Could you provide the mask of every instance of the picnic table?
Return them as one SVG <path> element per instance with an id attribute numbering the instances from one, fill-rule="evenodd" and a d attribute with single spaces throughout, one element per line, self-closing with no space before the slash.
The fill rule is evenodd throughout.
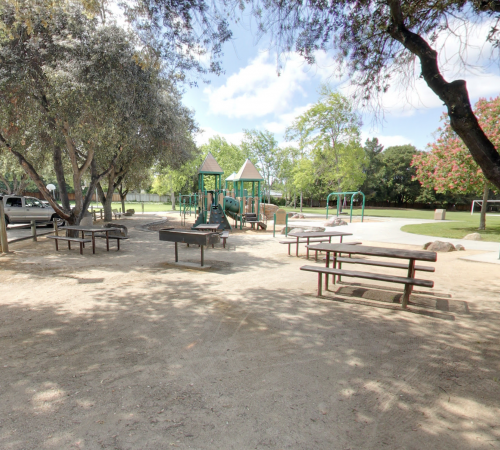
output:
<path id="1" fill-rule="evenodd" d="M 120 228 L 114 227 L 110 227 L 104 228 L 93 226 L 69 226 L 61 227 L 60 230 L 72 231 L 76 231 L 81 232 L 82 238 L 83 240 L 85 237 L 85 233 L 91 233 L 92 246 L 93 250 L 93 254 L 95 254 L 95 234 L 98 233 L 100 234 L 105 233 L 106 243 L 106 248 L 109 252 L 109 232 L 114 231 L 120 231 Z M 117 240 L 118 244 L 119 242 L 118 238 Z"/>
<path id="2" fill-rule="evenodd" d="M 341 244 L 344 236 L 352 236 L 352 233 L 336 231 L 321 231 L 319 232 L 294 232 L 288 233 L 288 236 L 296 237 L 296 256 L 298 256 L 299 244 L 300 239 L 306 239 L 307 258 L 309 258 L 309 246 L 311 238 L 328 238 L 328 242 L 331 243 L 332 237 L 340 237 L 340 242 Z"/>
<path id="3" fill-rule="evenodd" d="M 433 272 L 435 268 L 424 266 L 416 266 L 416 261 L 422 261 L 435 262 L 437 259 L 437 253 L 428 251 L 400 249 L 357 245 L 321 243 L 309 246 L 310 249 L 326 252 L 326 263 L 325 268 L 318 270 L 318 266 L 302 266 L 301 270 L 313 271 L 318 273 L 318 295 L 321 295 L 321 274 L 325 273 L 325 289 L 328 289 L 328 277 L 331 273 L 335 284 L 335 276 L 339 276 L 355 277 L 396 283 L 400 283 L 405 285 L 402 303 L 402 307 L 406 308 L 412 291 L 414 286 L 429 287 L 433 287 L 433 281 L 417 279 L 415 277 L 415 270 Z M 345 270 L 340 268 L 341 262 L 348 263 L 373 265 L 384 267 L 407 269 L 407 277 L 401 277 L 397 276 Z M 339 258 L 337 254 L 359 255 L 390 258 L 400 260 L 408 260 L 408 263 L 398 263 L 391 261 L 379 261 L 359 259 Z M 333 253 L 333 268 L 329 268 L 330 258 L 330 253 Z"/>

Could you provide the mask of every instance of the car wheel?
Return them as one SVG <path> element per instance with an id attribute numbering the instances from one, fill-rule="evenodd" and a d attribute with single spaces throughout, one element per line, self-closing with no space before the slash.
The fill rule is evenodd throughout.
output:
<path id="1" fill-rule="evenodd" d="M 51 222 L 46 226 L 53 226 L 53 220 L 56 219 L 57 221 L 57 226 L 60 227 L 64 226 L 66 222 L 57 215 L 53 215 L 51 218 Z"/>

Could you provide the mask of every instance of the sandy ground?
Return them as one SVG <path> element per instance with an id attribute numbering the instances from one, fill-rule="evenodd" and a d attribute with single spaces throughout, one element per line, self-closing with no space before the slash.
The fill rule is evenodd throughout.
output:
<path id="1" fill-rule="evenodd" d="M 321 298 L 316 298 L 316 275 L 298 270 L 306 258 L 287 257 L 286 247 L 266 233 L 232 233 L 229 249 L 209 249 L 205 256 L 211 270 L 186 269 L 174 265 L 173 243 L 159 242 L 157 232 L 144 231 L 140 226 L 153 219 L 146 216 L 118 221 L 128 226 L 131 239 L 122 243 L 122 250 L 106 252 L 104 242 L 99 240 L 96 256 L 88 248 L 81 257 L 77 250 L 55 252 L 53 241 L 25 242 L 11 246 L 15 253 L 0 257 L 0 449 L 155 449 L 178 448 L 213 449 L 500 449 L 500 281 L 496 265 L 459 260 L 463 253 L 439 254 L 435 273 L 422 275 L 435 281 L 435 290 L 417 296 L 407 312 L 394 303 L 402 291 L 370 284 L 343 283 L 337 292 L 329 291 Z M 179 261 L 199 262 L 199 248 L 179 246 Z"/>

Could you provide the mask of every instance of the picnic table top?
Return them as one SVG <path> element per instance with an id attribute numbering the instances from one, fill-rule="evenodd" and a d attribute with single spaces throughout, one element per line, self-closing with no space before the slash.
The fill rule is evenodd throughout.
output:
<path id="1" fill-rule="evenodd" d="M 372 256 L 386 257 L 417 260 L 434 262 L 437 261 L 437 253 L 428 251 L 414 250 L 391 248 L 368 246 L 358 245 L 338 244 L 318 243 L 320 244 L 310 245 L 307 247 L 310 249 L 323 251 Z"/>
<path id="2" fill-rule="evenodd" d="M 316 231 L 314 232 L 292 232 L 288 233 L 288 236 L 299 237 L 320 237 L 341 236 L 352 236 L 352 233 L 347 232 L 335 231 L 324 231 L 322 232 Z"/>
<path id="3" fill-rule="evenodd" d="M 116 231 L 121 229 L 117 227 L 108 227 L 104 228 L 95 226 L 83 226 L 70 225 L 59 228 L 59 230 L 69 230 L 82 231 L 93 232 L 97 232 Z"/>
<path id="4" fill-rule="evenodd" d="M 214 230 L 214 231 L 218 229 L 220 225 L 218 224 L 201 224 L 197 226 L 196 225 L 195 230 Z"/>
<path id="5" fill-rule="evenodd" d="M 166 229 L 161 229 L 158 231 L 165 233 L 177 234 L 196 235 L 206 235 L 217 234 L 219 233 L 214 233 L 214 231 L 206 230 L 196 230 L 184 229 L 168 228 L 164 228 Z"/>

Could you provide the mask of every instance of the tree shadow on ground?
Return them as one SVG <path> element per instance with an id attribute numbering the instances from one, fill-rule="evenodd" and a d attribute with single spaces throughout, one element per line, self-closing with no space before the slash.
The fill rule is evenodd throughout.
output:
<path id="1" fill-rule="evenodd" d="M 214 279 L 189 282 L 187 277 L 145 270 L 143 278 L 127 284 L 126 278 L 121 284 L 85 283 L 74 293 L 90 303 L 86 307 L 53 290 L 51 301 L 33 302 L 27 297 L 49 295 L 45 290 L 52 280 L 21 278 L 26 285 L 26 297 L 0 305 L 2 353 L 2 419 L 0 438 L 3 448 L 134 448 L 153 449 L 174 446 L 182 448 L 432 448 L 472 449 L 498 445 L 498 368 L 500 324 L 498 302 L 453 322 L 315 298 L 301 289 L 256 286 L 249 290 L 219 275 Z"/>

